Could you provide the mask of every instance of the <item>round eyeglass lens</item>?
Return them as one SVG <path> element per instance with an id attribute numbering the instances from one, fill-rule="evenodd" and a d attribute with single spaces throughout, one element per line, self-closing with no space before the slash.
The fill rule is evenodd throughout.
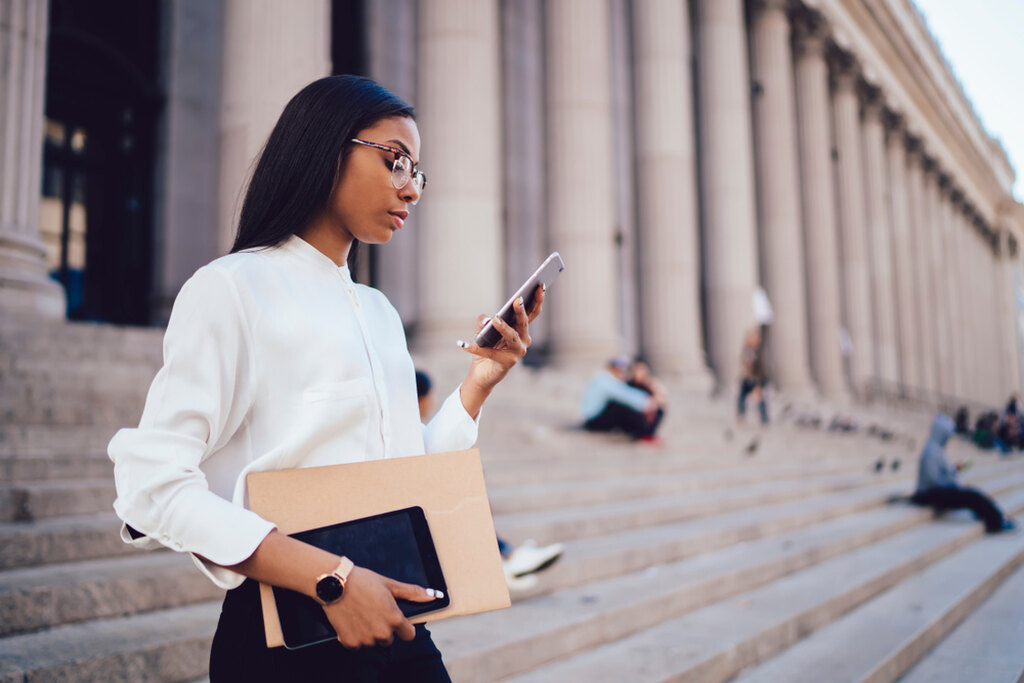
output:
<path id="1" fill-rule="evenodd" d="M 393 184 L 396 189 L 402 189 L 409 182 L 411 175 L 411 169 L 412 165 L 411 160 L 404 156 L 399 156 L 395 161 L 392 170 L 392 180 Z"/>

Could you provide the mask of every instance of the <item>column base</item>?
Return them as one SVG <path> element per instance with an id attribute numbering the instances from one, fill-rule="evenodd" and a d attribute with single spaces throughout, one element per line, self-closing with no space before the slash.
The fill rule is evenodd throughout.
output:
<path id="1" fill-rule="evenodd" d="M 13 234 L 0 234 L 0 310 L 5 314 L 32 316 L 49 319 L 63 319 L 66 314 L 66 300 L 63 288 L 49 277 L 46 271 L 43 247 L 38 241 L 25 239 Z"/>
<path id="2" fill-rule="evenodd" d="M 778 395 L 786 400 L 811 404 L 819 400 L 821 396 L 814 384 L 808 382 L 796 385 L 786 384 L 781 384 L 778 389 Z"/>

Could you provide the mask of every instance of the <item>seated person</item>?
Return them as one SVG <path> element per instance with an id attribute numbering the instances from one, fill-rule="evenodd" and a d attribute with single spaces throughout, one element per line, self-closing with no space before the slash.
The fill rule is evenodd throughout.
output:
<path id="1" fill-rule="evenodd" d="M 976 422 L 973 437 L 974 443 L 981 449 L 988 450 L 997 447 L 996 436 L 996 431 L 998 420 L 998 415 L 992 411 L 981 413 Z"/>
<path id="2" fill-rule="evenodd" d="M 1008 413 L 1000 420 L 996 433 L 997 441 L 997 445 L 1002 453 L 1006 454 L 1019 447 L 1019 441 L 1020 429 L 1017 415 Z"/>
<path id="3" fill-rule="evenodd" d="M 630 366 L 627 383 L 632 387 L 640 389 L 648 394 L 657 402 L 659 409 L 663 412 L 667 406 L 668 400 L 667 392 L 664 386 L 653 374 L 647 363 L 637 358 Z"/>
<path id="4" fill-rule="evenodd" d="M 1006 518 L 994 502 L 985 494 L 975 489 L 960 486 L 957 479 L 957 471 L 960 467 L 954 468 L 945 458 L 944 447 L 956 428 L 952 419 L 941 413 L 934 418 L 929 439 L 922 452 L 919 464 L 917 489 L 911 498 L 912 503 L 942 510 L 968 508 L 984 523 L 987 532 L 994 533 L 1016 529 L 1017 525 L 1012 519 Z"/>
<path id="5" fill-rule="evenodd" d="M 1005 414 L 1016 417 L 1020 415 L 1019 396 L 1017 393 L 1012 393 L 1009 398 L 1005 410 Z"/>
<path id="6" fill-rule="evenodd" d="M 663 414 L 656 398 L 644 390 L 630 386 L 627 382 L 630 363 L 627 358 L 621 356 L 611 359 L 606 368 L 593 377 L 586 387 L 581 406 L 581 415 L 584 421 L 583 425 L 586 430 L 604 432 L 621 431 L 638 440 L 652 441 Z"/>
<path id="7" fill-rule="evenodd" d="M 966 406 L 961 406 L 956 412 L 955 417 L 956 433 L 965 436 L 969 436 L 970 429 L 969 426 L 969 413 Z"/>

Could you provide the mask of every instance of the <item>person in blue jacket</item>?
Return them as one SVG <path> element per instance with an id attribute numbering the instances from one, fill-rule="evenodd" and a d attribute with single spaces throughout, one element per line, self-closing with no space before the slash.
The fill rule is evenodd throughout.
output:
<path id="1" fill-rule="evenodd" d="M 621 356 L 610 360 L 605 368 L 591 379 L 585 390 L 581 406 L 581 414 L 584 428 L 590 431 L 606 432 L 621 431 L 638 440 L 653 440 L 664 413 L 658 401 L 652 394 L 628 384 L 629 359 Z"/>

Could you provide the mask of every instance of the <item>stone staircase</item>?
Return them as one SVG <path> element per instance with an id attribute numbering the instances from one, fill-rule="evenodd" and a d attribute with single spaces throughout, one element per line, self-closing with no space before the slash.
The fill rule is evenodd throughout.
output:
<path id="1" fill-rule="evenodd" d="M 566 555 L 508 610 L 436 622 L 431 628 L 455 681 L 839 681 L 946 680 L 1017 681 L 1023 670 L 1024 534 L 985 536 L 978 524 L 959 512 L 937 520 L 928 512 L 891 499 L 912 490 L 917 454 L 931 417 L 899 410 L 846 409 L 863 427 L 853 435 L 797 427 L 795 417 L 809 411 L 832 417 L 826 406 L 796 406 L 766 431 L 733 426 L 729 405 L 677 394 L 664 428 L 663 447 L 639 446 L 570 429 L 582 378 L 521 369 L 494 395 L 487 406 L 480 440 L 497 530 L 510 541 L 565 542 Z M 206 676 L 209 645 L 219 612 L 220 592 L 176 552 L 136 552 L 119 542 L 106 445 L 117 427 L 136 423 L 148 385 L 159 363 L 160 331 L 2 321 L 0 336 L 0 681 L 195 681 Z M 965 479 L 993 494 L 1008 511 L 1024 511 L 1024 458 L 981 454 L 965 443 L 954 443 L 951 456 L 974 458 Z M 868 425 L 883 426 L 891 438 L 868 435 Z"/>

